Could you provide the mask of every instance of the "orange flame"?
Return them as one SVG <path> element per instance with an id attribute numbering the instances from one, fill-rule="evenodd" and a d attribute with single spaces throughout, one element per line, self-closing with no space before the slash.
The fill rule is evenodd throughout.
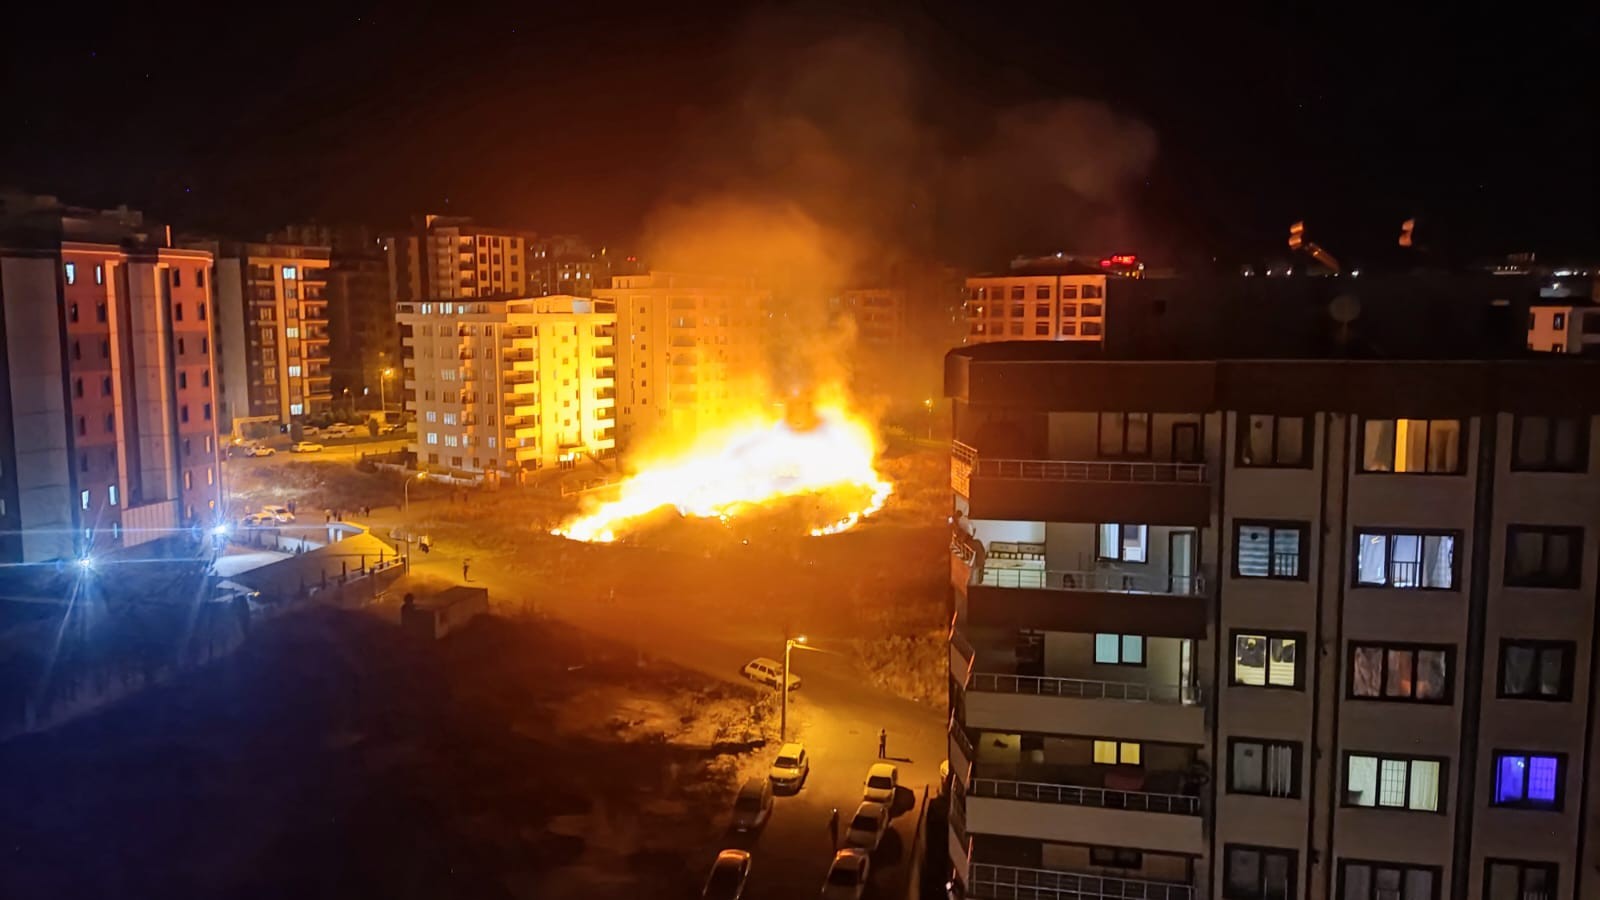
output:
<path id="1" fill-rule="evenodd" d="M 815 426 L 798 430 L 778 415 L 757 416 L 740 425 L 716 430 L 699 438 L 683 450 L 654 459 L 637 474 L 619 483 L 619 496 L 553 529 L 552 534 L 586 542 L 611 542 L 649 513 L 671 506 L 687 517 L 716 517 L 725 522 L 747 509 L 802 495 L 823 495 L 854 508 L 840 519 L 811 529 L 812 537 L 844 532 L 881 509 L 894 488 L 877 473 L 874 463 L 879 446 L 871 425 L 839 404 L 818 405 Z"/>

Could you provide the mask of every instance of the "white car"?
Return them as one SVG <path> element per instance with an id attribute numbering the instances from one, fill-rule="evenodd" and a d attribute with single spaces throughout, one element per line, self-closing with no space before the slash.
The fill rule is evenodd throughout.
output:
<path id="1" fill-rule="evenodd" d="M 886 763 L 878 763 L 871 766 L 864 784 L 863 796 L 864 800 L 892 805 L 898 783 L 898 771 L 896 766 Z"/>
<path id="2" fill-rule="evenodd" d="M 861 804 L 850 822 L 845 835 L 845 845 L 869 852 L 876 849 L 888 827 L 889 811 L 886 804 L 868 801 Z"/>
<path id="3" fill-rule="evenodd" d="M 266 505 L 261 508 L 259 516 L 281 523 L 286 523 L 295 521 L 295 514 L 285 506 L 281 505 Z"/>
<path id="4" fill-rule="evenodd" d="M 769 779 L 775 788 L 798 792 L 809 773 L 809 757 L 803 745 L 797 741 L 782 745 L 769 772 Z"/>
<path id="5" fill-rule="evenodd" d="M 330 438 L 346 438 L 352 436 L 356 433 L 355 427 L 344 423 L 336 423 L 323 431 L 322 436 Z"/>
<path id="6" fill-rule="evenodd" d="M 306 441 L 301 441 L 293 444 L 290 449 L 292 453 L 308 453 L 319 452 L 325 449 L 321 443 Z"/>
<path id="7" fill-rule="evenodd" d="M 259 444 L 252 444 L 245 446 L 244 455 L 248 457 L 267 457 L 275 454 L 274 448 Z"/>
<path id="8" fill-rule="evenodd" d="M 750 853 L 736 849 L 727 849 L 720 852 L 717 857 L 702 893 L 703 900 L 737 900 L 741 897 L 750 869 Z"/>
<path id="9" fill-rule="evenodd" d="M 742 674 L 753 681 L 778 689 L 783 682 L 783 667 L 781 663 L 767 658 L 756 658 L 746 663 L 742 669 Z M 791 672 L 788 676 L 788 689 L 792 691 L 801 688 L 801 679 Z"/>
<path id="10" fill-rule="evenodd" d="M 837 852 L 826 877 L 821 893 L 823 900 L 861 900 L 868 882 L 870 870 L 870 856 L 865 850 L 849 848 Z"/>

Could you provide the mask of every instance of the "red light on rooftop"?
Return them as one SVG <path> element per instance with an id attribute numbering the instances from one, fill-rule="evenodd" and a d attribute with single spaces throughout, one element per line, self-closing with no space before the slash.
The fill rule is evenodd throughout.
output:
<path id="1" fill-rule="evenodd" d="M 1111 262 L 1116 265 L 1123 266 L 1130 266 L 1137 263 L 1137 256 L 1130 254 L 1120 254 L 1111 256 Z"/>
<path id="2" fill-rule="evenodd" d="M 1100 267 L 1105 268 L 1110 268 L 1113 262 L 1111 258 L 1102 258 L 1099 262 Z"/>

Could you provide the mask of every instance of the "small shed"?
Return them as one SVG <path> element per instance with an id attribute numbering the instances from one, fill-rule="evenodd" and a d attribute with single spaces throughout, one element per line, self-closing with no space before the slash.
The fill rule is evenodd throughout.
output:
<path id="1" fill-rule="evenodd" d="M 487 588 L 459 585 L 432 596 L 405 603 L 401 610 L 401 625 L 407 631 L 430 639 L 437 640 L 463 627 L 474 618 L 489 613 Z"/>

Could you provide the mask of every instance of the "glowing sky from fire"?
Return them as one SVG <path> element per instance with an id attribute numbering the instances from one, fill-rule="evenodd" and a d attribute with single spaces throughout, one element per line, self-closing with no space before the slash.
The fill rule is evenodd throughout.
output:
<path id="1" fill-rule="evenodd" d="M 655 459 L 619 484 L 617 496 L 552 530 L 557 535 L 588 542 L 611 542 L 639 524 L 643 517 L 668 506 L 685 516 L 730 520 L 744 511 L 793 497 L 818 494 L 828 499 L 830 508 L 848 508 L 848 512 L 836 521 L 815 524 L 810 533 L 815 537 L 844 531 L 881 509 L 894 488 L 874 468 L 878 444 L 870 424 L 839 406 L 818 407 L 814 427 L 798 430 L 778 416 L 708 434 L 681 450 Z"/>

